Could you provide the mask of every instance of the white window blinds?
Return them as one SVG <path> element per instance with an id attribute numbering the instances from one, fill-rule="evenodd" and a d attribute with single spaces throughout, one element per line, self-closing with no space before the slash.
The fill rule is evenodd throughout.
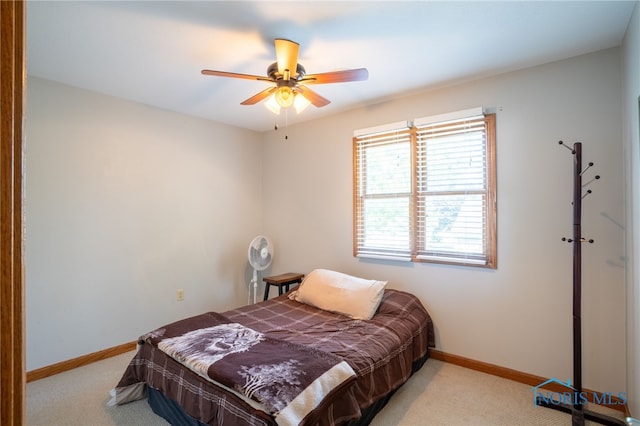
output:
<path id="1" fill-rule="evenodd" d="M 496 267 L 495 150 L 495 115 L 481 115 L 481 108 L 416 120 L 411 127 L 402 122 L 355 132 L 354 141 L 354 255 L 405 260 L 441 262 Z"/>
<path id="2" fill-rule="evenodd" d="M 487 121 L 484 116 L 467 119 L 460 119 L 442 123 L 433 123 L 416 128 L 417 159 L 416 164 L 417 184 L 416 193 L 417 225 L 415 255 L 418 259 L 461 260 L 465 263 L 473 263 L 486 264 L 490 254 L 489 200 L 492 200 L 488 156 Z"/>
<path id="3" fill-rule="evenodd" d="M 361 256 L 389 257 L 410 259 L 412 245 L 411 224 L 412 180 L 412 146 L 410 136 L 410 128 L 404 127 L 354 138 L 354 164 L 357 169 L 354 188 L 355 208 L 355 254 Z"/>

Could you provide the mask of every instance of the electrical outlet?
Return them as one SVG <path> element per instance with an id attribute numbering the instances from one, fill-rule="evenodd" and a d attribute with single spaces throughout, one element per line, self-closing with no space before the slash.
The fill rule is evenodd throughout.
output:
<path id="1" fill-rule="evenodd" d="M 176 295 L 176 300 L 179 301 L 183 301 L 184 299 L 184 290 L 182 289 L 178 289 Z"/>

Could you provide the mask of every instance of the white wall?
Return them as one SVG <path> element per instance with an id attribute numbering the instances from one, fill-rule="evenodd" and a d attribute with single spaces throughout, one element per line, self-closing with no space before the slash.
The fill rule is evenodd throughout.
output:
<path id="1" fill-rule="evenodd" d="M 635 9 L 628 27 L 623 46 L 624 81 L 623 112 L 623 133 L 625 165 L 626 244 L 627 326 L 627 386 L 629 394 L 629 405 L 632 415 L 640 417 L 640 214 L 640 135 L 640 2 L 636 2 Z"/>
<path id="2" fill-rule="evenodd" d="M 583 203 L 583 235 L 596 241 L 583 247 L 583 386 L 601 391 L 618 392 L 626 391 L 625 362 L 624 202 L 622 164 L 620 50 L 614 49 L 452 87 L 417 94 L 265 134 L 264 175 L 264 232 L 273 238 L 277 253 L 273 268 L 275 272 L 296 271 L 305 273 L 317 267 L 331 268 L 364 277 L 390 280 L 390 286 L 418 294 L 435 321 L 438 350 L 538 375 L 565 380 L 572 377 L 572 247 L 560 239 L 572 233 L 572 154 L 556 142 L 583 142 L 584 162 L 595 161 L 595 167 L 585 175 L 585 182 L 596 173 L 602 176 Z M 363 260 L 352 257 L 352 137 L 354 129 L 478 106 L 497 107 L 498 219 L 498 270 L 439 265 Z"/>
<path id="3" fill-rule="evenodd" d="M 246 252 L 250 239 L 262 229 L 261 180 L 262 146 L 259 134 L 121 100 L 35 78 L 29 78 L 26 123 L 26 273 L 27 371 L 135 340 L 143 333 L 170 321 L 208 310 L 223 310 L 246 303 L 247 262 Z M 184 288 L 185 300 L 177 303 L 175 291 Z"/>

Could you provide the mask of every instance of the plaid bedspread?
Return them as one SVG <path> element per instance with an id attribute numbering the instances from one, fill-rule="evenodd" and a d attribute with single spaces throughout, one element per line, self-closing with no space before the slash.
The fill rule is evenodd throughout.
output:
<path id="1" fill-rule="evenodd" d="M 307 415 L 330 401 L 335 393 L 350 386 L 355 379 L 355 374 L 349 364 L 333 354 L 305 346 L 268 337 L 264 334 L 230 320 L 220 314 L 211 312 L 175 322 L 144 335 L 141 339 L 153 345 L 197 374 L 236 392 L 242 397 L 259 403 L 265 411 L 273 415 L 277 423 L 282 426 L 303 424 Z"/>
<path id="2" fill-rule="evenodd" d="M 399 387 L 411 376 L 413 364 L 427 357 L 429 348 L 434 346 L 433 324 L 428 314 L 418 299 L 409 293 L 387 289 L 377 313 L 370 321 L 356 320 L 289 300 L 286 295 L 253 305 L 246 306 L 222 313 L 229 321 L 248 327 L 271 338 L 334 354 L 348 363 L 356 374 L 356 382 L 322 407 L 309 415 L 302 424 L 339 425 L 360 417 L 360 412 Z M 180 404 L 186 413 L 204 423 L 220 425 L 275 425 L 276 420 L 259 405 L 248 403 L 235 393 L 214 384 L 188 369 L 147 342 L 141 342 L 138 352 L 128 367 L 116 388 L 115 402 L 122 403 L 144 396 L 145 386 L 151 386 Z"/>

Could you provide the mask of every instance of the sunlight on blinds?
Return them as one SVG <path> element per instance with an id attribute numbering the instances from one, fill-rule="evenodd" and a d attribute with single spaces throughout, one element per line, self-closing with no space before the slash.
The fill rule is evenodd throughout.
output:
<path id="1" fill-rule="evenodd" d="M 443 256 L 483 259 L 485 254 L 486 226 L 486 200 L 487 184 L 486 151 L 486 134 L 484 117 L 470 120 L 458 120 L 445 123 L 436 123 L 418 128 L 416 132 L 417 140 L 417 236 L 416 256 L 427 258 L 436 254 Z"/>
<path id="2" fill-rule="evenodd" d="M 495 144 L 495 114 L 482 115 L 482 108 L 472 109 L 417 119 L 412 124 L 404 121 L 355 131 L 353 141 L 354 167 L 354 256 L 403 260 L 441 262 L 496 268 Z"/>
<path id="3" fill-rule="evenodd" d="M 409 128 L 404 128 L 355 139 L 355 150 L 356 162 L 359 166 L 356 178 L 356 243 L 358 254 L 373 256 L 409 256 L 411 251 L 410 211 L 412 175 L 411 170 L 411 146 Z"/>

